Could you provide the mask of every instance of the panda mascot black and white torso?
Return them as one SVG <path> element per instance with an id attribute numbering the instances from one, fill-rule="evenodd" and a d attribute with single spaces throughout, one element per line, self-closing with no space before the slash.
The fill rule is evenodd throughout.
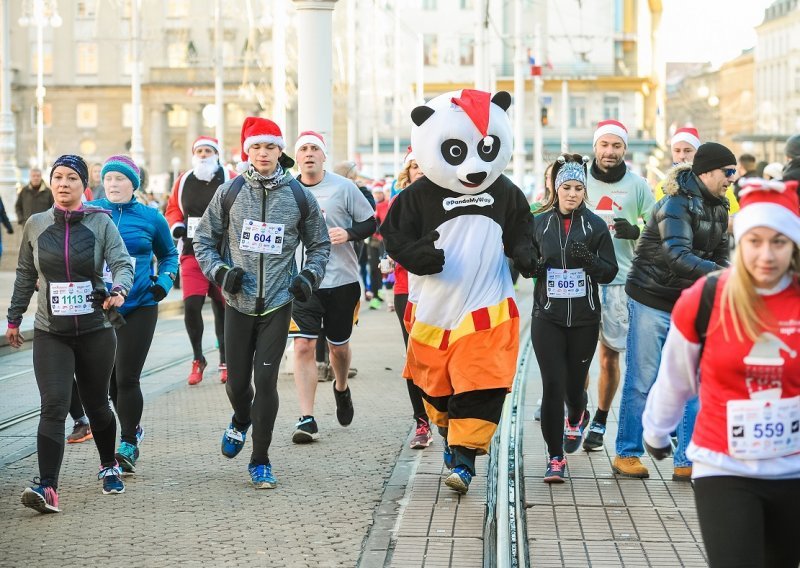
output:
<path id="1" fill-rule="evenodd" d="M 474 455 L 486 452 L 499 419 L 503 400 L 514 379 L 519 343 L 519 319 L 507 257 L 511 257 L 524 272 L 532 263 L 532 215 L 525 195 L 502 173 L 509 163 L 513 148 L 512 130 L 507 111 L 511 103 L 510 94 L 501 91 L 492 98 L 489 93 L 467 89 L 441 95 L 412 111 L 411 143 L 423 176 L 396 196 L 381 229 L 388 254 L 409 271 L 409 300 L 404 318 L 410 334 L 405 375 L 422 389 L 431 422 L 448 431 L 448 443 L 453 450 L 455 463 L 474 469 Z"/>

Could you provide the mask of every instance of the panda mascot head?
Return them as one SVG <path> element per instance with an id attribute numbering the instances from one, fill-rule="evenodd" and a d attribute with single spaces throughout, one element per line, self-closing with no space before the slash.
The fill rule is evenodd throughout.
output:
<path id="1" fill-rule="evenodd" d="M 493 184 L 506 168 L 512 155 L 513 143 L 511 124 L 507 112 L 511 102 L 510 94 L 504 91 L 497 92 L 492 98 L 489 92 L 466 89 L 443 94 L 432 99 L 427 104 L 415 108 L 411 114 L 414 125 L 411 132 L 411 144 L 414 149 L 417 162 L 427 178 L 439 186 L 461 194 L 478 194 Z"/>

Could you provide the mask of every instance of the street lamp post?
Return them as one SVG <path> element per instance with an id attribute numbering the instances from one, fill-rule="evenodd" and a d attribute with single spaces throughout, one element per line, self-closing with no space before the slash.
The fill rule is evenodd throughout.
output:
<path id="1" fill-rule="evenodd" d="M 44 101 L 46 90 L 43 84 L 43 67 L 44 63 L 43 44 L 43 29 L 48 26 L 56 29 L 61 26 L 62 20 L 58 13 L 57 0 L 32 0 L 32 11 L 26 3 L 26 7 L 18 22 L 20 26 L 25 27 L 32 25 L 36 25 L 37 55 L 37 86 L 36 90 L 37 112 L 37 149 L 36 166 L 40 168 L 44 167 L 44 134 L 43 117 Z"/>

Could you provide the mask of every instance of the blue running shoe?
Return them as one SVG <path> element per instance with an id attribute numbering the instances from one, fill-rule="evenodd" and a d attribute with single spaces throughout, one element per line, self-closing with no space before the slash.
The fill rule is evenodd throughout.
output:
<path id="1" fill-rule="evenodd" d="M 141 444 L 145 436 L 143 428 L 139 425 L 137 425 L 135 433 L 136 441 L 136 445 L 138 448 Z"/>
<path id="2" fill-rule="evenodd" d="M 261 465 L 251 464 L 247 467 L 251 477 L 252 483 L 256 489 L 272 489 L 276 487 L 277 481 L 271 470 L 271 464 Z"/>
<path id="3" fill-rule="evenodd" d="M 583 449 L 587 451 L 599 451 L 603 449 L 604 441 L 604 436 L 606 432 L 606 425 L 596 422 L 592 422 L 589 427 L 588 431 L 583 442 Z"/>
<path id="4" fill-rule="evenodd" d="M 473 475 L 473 474 L 466 466 L 460 465 L 453 468 L 451 475 L 446 478 L 445 483 L 451 489 L 461 494 L 467 494 Z"/>
<path id="5" fill-rule="evenodd" d="M 134 445 L 126 442 L 122 442 L 119 447 L 115 455 L 123 474 L 135 474 L 135 466 L 139 453 L 138 448 Z"/>
<path id="6" fill-rule="evenodd" d="M 100 470 L 98 474 L 98 479 L 102 481 L 103 495 L 124 493 L 125 488 L 121 478 L 121 470 L 118 463 L 116 463 L 112 466 L 106 467 L 100 466 Z"/>
<path id="7" fill-rule="evenodd" d="M 452 470 L 454 466 L 454 455 L 446 439 L 443 442 L 444 449 L 443 452 L 443 460 L 446 467 L 450 470 Z"/>
<path id="8" fill-rule="evenodd" d="M 44 514 L 61 512 L 58 506 L 58 495 L 54 487 L 40 483 L 37 478 L 33 480 L 34 486 L 26 488 L 21 497 L 21 503 L 25 506 Z"/>
<path id="9" fill-rule="evenodd" d="M 223 434 L 221 442 L 221 450 L 223 455 L 229 458 L 233 458 L 237 456 L 244 446 L 246 438 L 246 431 L 241 431 L 235 428 L 235 427 L 232 421 L 229 426 Z"/>

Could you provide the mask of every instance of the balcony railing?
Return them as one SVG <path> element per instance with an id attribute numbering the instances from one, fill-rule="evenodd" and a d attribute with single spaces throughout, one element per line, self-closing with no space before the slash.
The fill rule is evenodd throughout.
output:
<path id="1" fill-rule="evenodd" d="M 619 75 L 624 75 L 621 71 L 615 70 L 615 65 L 611 63 L 603 64 L 595 64 L 579 62 L 571 63 L 555 63 L 550 66 L 542 66 L 542 76 L 545 78 L 558 78 L 567 77 L 572 78 L 593 77 L 597 77 Z M 504 63 L 497 68 L 498 77 L 505 78 L 511 78 L 514 74 L 514 67 L 513 63 Z M 530 75 L 530 68 L 526 67 L 526 75 Z"/>
<path id="2" fill-rule="evenodd" d="M 199 66 L 188 66 L 186 67 L 150 67 L 149 72 L 149 83 L 164 84 L 184 84 L 188 85 L 207 84 L 214 84 L 215 78 L 215 71 L 213 67 Z M 245 66 L 230 66 L 226 65 L 223 70 L 223 82 L 227 84 L 241 82 L 245 71 Z M 248 70 L 250 77 L 262 75 L 257 67 L 252 66 Z"/>

